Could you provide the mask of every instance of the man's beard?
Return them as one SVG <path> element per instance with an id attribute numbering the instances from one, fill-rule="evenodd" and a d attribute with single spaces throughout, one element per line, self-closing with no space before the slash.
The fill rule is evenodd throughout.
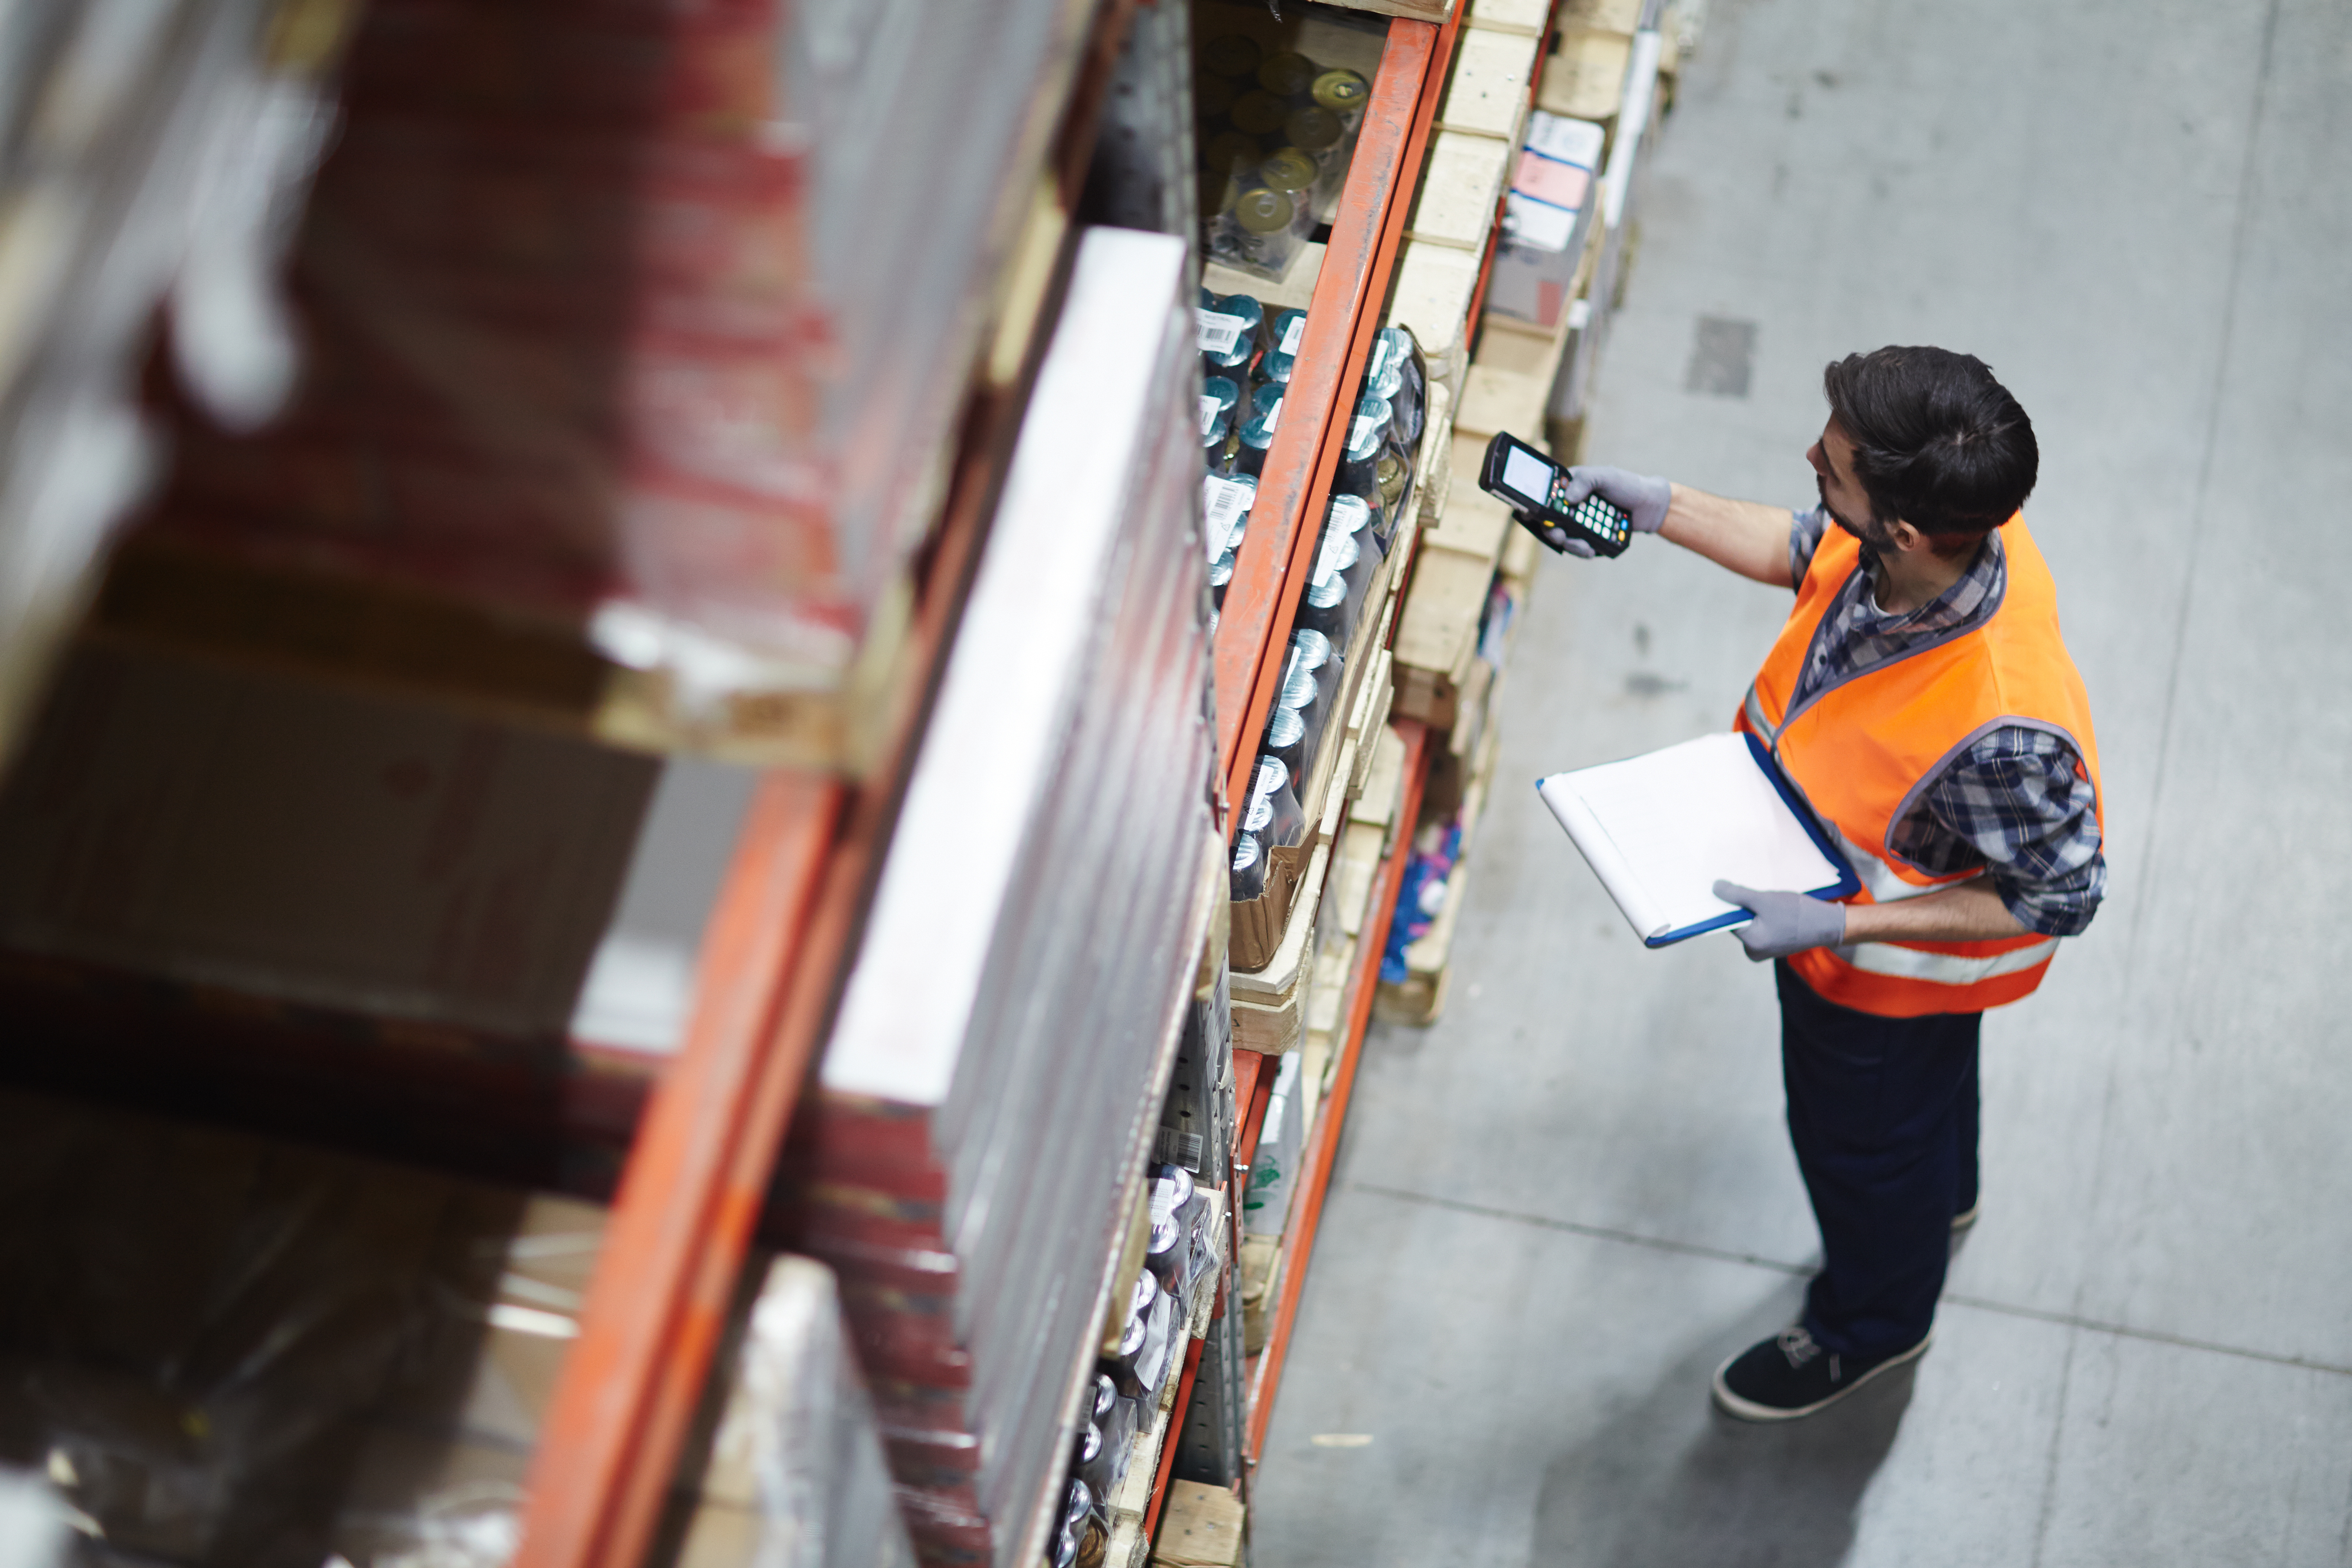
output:
<path id="1" fill-rule="evenodd" d="M 1893 551 L 1895 547 L 1891 528 L 1873 518 L 1858 524 L 1841 514 L 1828 502 L 1824 488 L 1817 479 L 1817 488 L 1823 510 L 1837 526 L 1855 538 L 1872 551 L 1882 553 Z"/>

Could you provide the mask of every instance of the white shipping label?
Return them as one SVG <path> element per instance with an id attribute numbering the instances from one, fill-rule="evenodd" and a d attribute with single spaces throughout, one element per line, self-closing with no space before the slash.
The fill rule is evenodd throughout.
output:
<path id="1" fill-rule="evenodd" d="M 1199 413 L 1199 433 L 1205 437 L 1213 428 L 1219 413 L 1223 406 L 1221 400 L 1212 396 L 1202 395 L 1198 398 Z"/>
<path id="2" fill-rule="evenodd" d="M 1292 318 L 1286 324 L 1279 346 L 1279 352 L 1296 356 L 1302 342 L 1306 317 L 1303 312 Z"/>
<path id="3" fill-rule="evenodd" d="M 1555 253 L 1567 251 L 1572 239 L 1579 215 L 1576 211 L 1564 209 L 1514 191 L 1506 194 L 1506 233 L 1514 245 Z"/>
<path id="4" fill-rule="evenodd" d="M 1244 318 L 1196 308 L 1198 325 L 1198 349 L 1202 353 L 1222 356 L 1231 353 L 1248 325 Z"/>
<path id="5" fill-rule="evenodd" d="M 1240 532 L 1255 491 L 1250 486 L 1213 475 L 1204 477 L 1202 503 L 1204 547 L 1212 563 L 1224 552 Z"/>
<path id="6" fill-rule="evenodd" d="M 1598 123 L 1554 115 L 1540 110 L 1530 112 L 1524 146 L 1539 153 L 1592 172 L 1599 168 L 1606 132 Z"/>

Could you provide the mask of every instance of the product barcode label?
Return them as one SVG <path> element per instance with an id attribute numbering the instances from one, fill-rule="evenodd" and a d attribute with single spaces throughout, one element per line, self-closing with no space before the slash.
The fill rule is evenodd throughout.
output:
<path id="1" fill-rule="evenodd" d="M 1156 1133 L 1153 1158 L 1160 1163 L 1180 1164 L 1198 1175 L 1204 1146 L 1202 1135 L 1161 1126 Z"/>
<path id="2" fill-rule="evenodd" d="M 1276 399 L 1265 416 L 1265 428 L 1270 434 L 1277 429 L 1282 412 L 1284 399 Z"/>
<path id="3" fill-rule="evenodd" d="M 1222 356 L 1231 353 L 1247 325 L 1244 318 L 1196 308 L 1198 325 L 1198 349 L 1202 353 Z"/>
<path id="4" fill-rule="evenodd" d="M 1378 382 L 1386 370 L 1392 347 L 1391 341 L 1384 335 L 1376 340 L 1366 374 L 1366 382 Z"/>
<path id="5" fill-rule="evenodd" d="M 1241 530 L 1255 491 L 1250 486 L 1213 475 L 1204 477 L 1202 500 L 1204 544 L 1209 559 L 1213 562 L 1231 547 Z"/>
<path id="6" fill-rule="evenodd" d="M 1150 1223 L 1155 1226 L 1167 1223 L 1174 1215 L 1177 1205 L 1177 1180 L 1163 1178 L 1151 1182 L 1149 1204 Z"/>
<path id="7" fill-rule="evenodd" d="M 1219 399 L 1205 395 L 1198 398 L 1199 413 L 1199 433 L 1205 437 L 1213 429 L 1217 416 L 1223 405 Z"/>
<path id="8" fill-rule="evenodd" d="M 1286 325 L 1279 347 L 1280 352 L 1286 354 L 1297 355 L 1302 340 L 1306 318 L 1303 312 L 1291 318 Z"/>
<path id="9" fill-rule="evenodd" d="M 1352 447 L 1361 444 L 1370 431 L 1376 427 L 1378 420 L 1376 416 L 1357 416 L 1351 426 L 1349 446 Z"/>
<path id="10" fill-rule="evenodd" d="M 1338 569 L 1338 559 L 1342 548 L 1341 542 L 1351 536 L 1344 526 L 1329 526 L 1319 544 L 1317 557 L 1310 574 L 1310 584 L 1318 585 L 1328 582 Z"/>

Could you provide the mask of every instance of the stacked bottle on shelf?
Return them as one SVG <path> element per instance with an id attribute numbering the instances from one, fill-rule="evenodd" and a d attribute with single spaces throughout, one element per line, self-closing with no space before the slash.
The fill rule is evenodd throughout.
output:
<path id="1" fill-rule="evenodd" d="M 1196 138 L 1202 162 L 1201 206 L 1207 258 L 1268 279 L 1282 279 L 1342 184 L 1369 96 L 1369 82 L 1354 69 L 1327 68 L 1297 50 L 1270 50 L 1246 33 L 1226 32 L 1205 37 L 1197 53 Z"/>
<path id="2" fill-rule="evenodd" d="M 1076 1438 L 1063 1520 L 1049 1553 L 1053 1568 L 1101 1563 L 1101 1545 L 1113 1528 L 1108 1508 L 1135 1456 L 1134 1438 L 1149 1428 L 1164 1387 L 1181 1371 L 1191 1321 L 1202 1292 L 1216 1289 L 1222 1265 L 1212 1209 L 1223 1194 L 1197 1184 L 1191 1172 L 1180 1164 L 1154 1165 L 1148 1188 L 1148 1231 L 1144 1263 L 1122 1302 L 1124 1316 L 1115 1354 L 1108 1355 L 1093 1378 Z"/>
<path id="3" fill-rule="evenodd" d="M 1301 842 L 1309 826 L 1299 797 L 1338 708 L 1348 652 L 1368 605 L 1370 586 L 1413 502 L 1414 463 L 1423 427 L 1426 371 L 1409 332 L 1397 327 L 1380 331 L 1349 419 L 1343 457 L 1337 469 L 1308 581 L 1301 594 L 1280 686 L 1272 707 L 1231 864 L 1231 898 L 1246 903 L 1263 893 L 1269 856 Z M 1259 384 L 1272 386 L 1296 346 L 1304 314 L 1293 311 L 1290 323 L 1277 327 L 1258 363 L 1275 361 Z M 1248 518 L 1245 508 L 1237 519 L 1226 552 L 1212 569 L 1212 584 L 1227 578 Z M 1209 486 L 1237 481 L 1218 474 L 1213 461 Z"/>

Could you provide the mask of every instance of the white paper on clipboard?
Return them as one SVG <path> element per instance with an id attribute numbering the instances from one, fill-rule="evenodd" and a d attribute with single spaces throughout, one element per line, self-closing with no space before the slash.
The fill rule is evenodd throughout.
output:
<path id="1" fill-rule="evenodd" d="M 1761 889 L 1824 890 L 1850 875 L 1824 848 L 1758 762 L 1744 735 L 1723 732 L 1622 761 L 1553 775 L 1538 782 L 1538 791 L 1643 942 L 1655 944 L 1697 928 L 1724 929 L 1746 920 L 1745 911 L 1713 896 L 1712 884 L 1722 879 Z"/>

